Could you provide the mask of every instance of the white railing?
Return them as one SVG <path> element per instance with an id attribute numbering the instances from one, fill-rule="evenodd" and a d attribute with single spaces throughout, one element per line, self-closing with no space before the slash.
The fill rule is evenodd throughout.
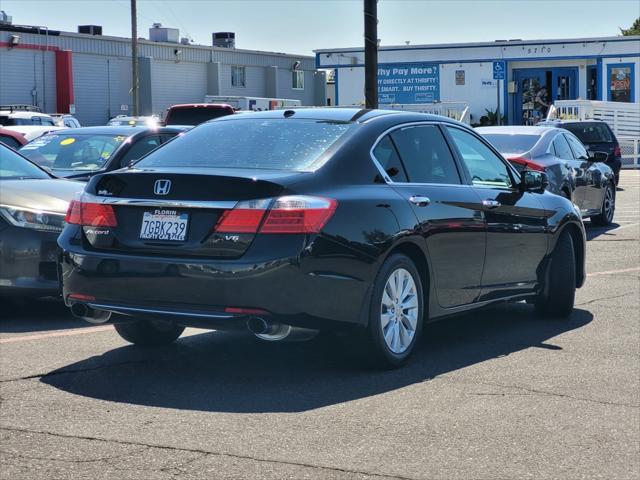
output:
<path id="1" fill-rule="evenodd" d="M 547 120 L 557 119 L 568 120 L 598 120 L 606 122 L 611 128 L 619 141 L 622 157 L 623 168 L 640 168 L 640 103 L 611 102 L 582 100 L 566 100 L 555 102 L 549 110 Z"/>
<path id="2" fill-rule="evenodd" d="M 640 168 L 640 138 L 634 137 L 617 137 L 620 146 L 622 161 L 622 168 Z"/>
<path id="3" fill-rule="evenodd" d="M 548 119 L 590 120 L 589 119 L 605 121 L 611 127 L 616 136 L 627 137 L 640 137 L 640 103 L 613 102 L 582 100 L 564 100 L 562 101 L 556 101 L 550 109 L 547 118 Z"/>
<path id="4" fill-rule="evenodd" d="M 399 110 L 431 114 L 445 116 L 459 121 L 468 124 L 470 123 L 470 113 L 468 104 L 464 102 L 437 102 L 439 103 L 419 104 L 396 104 L 380 105 L 380 108 L 386 109 Z"/>

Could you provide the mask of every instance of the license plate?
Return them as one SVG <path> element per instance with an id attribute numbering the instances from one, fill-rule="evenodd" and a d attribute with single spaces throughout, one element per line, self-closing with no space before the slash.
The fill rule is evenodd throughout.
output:
<path id="1" fill-rule="evenodd" d="M 144 211 L 140 233 L 140 239 L 145 240 L 176 241 L 185 241 L 188 224 L 188 213 L 179 213 L 174 210 L 157 209 L 152 211 Z"/>

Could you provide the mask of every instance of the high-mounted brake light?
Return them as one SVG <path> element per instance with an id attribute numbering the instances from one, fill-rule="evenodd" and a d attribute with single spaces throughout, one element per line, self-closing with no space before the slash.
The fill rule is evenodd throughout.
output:
<path id="1" fill-rule="evenodd" d="M 267 199 L 241 202 L 233 209 L 224 212 L 215 228 L 217 233 L 258 233 L 273 234 L 318 233 L 333 215 L 337 206 L 336 200 L 319 197 L 297 195 L 295 196 L 285 196 L 275 199 L 270 207 L 271 200 Z"/>
<path id="2" fill-rule="evenodd" d="M 65 219 L 65 223 L 87 226 L 117 227 L 117 220 L 112 206 L 97 203 L 85 202 L 81 200 L 73 200 L 70 204 Z"/>

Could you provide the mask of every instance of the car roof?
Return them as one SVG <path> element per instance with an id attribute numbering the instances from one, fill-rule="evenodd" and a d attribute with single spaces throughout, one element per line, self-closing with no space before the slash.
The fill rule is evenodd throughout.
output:
<path id="1" fill-rule="evenodd" d="M 341 122 L 348 122 L 363 123 L 375 118 L 385 116 L 396 115 L 406 117 L 411 121 L 443 121 L 453 123 L 460 123 L 449 118 L 436 115 L 417 113 L 400 110 L 366 109 L 355 107 L 319 107 L 317 108 L 293 108 L 252 112 L 237 116 L 231 115 L 219 118 L 211 121 L 233 121 L 241 119 L 260 118 L 270 118 L 274 119 L 287 118 L 293 118 L 311 120 L 319 120 Z"/>
<path id="2" fill-rule="evenodd" d="M 582 120 L 574 119 L 573 120 L 569 119 L 556 119 L 552 120 L 548 120 L 540 123 L 545 126 L 554 125 L 576 124 L 589 123 L 605 124 L 607 123 L 601 120 L 589 119 Z"/>
<path id="3" fill-rule="evenodd" d="M 0 115 L 6 116 L 11 116 L 15 118 L 31 118 L 35 116 L 40 117 L 48 117 L 46 118 L 52 117 L 48 114 L 45 114 L 40 112 L 28 111 L 21 110 L 17 111 L 16 110 L 12 111 L 8 110 L 0 110 Z"/>
<path id="4" fill-rule="evenodd" d="M 150 131 L 160 133 L 178 133 L 186 130 L 186 128 L 181 126 L 177 127 L 173 126 L 163 127 L 135 126 L 123 125 L 125 126 L 99 126 L 75 128 L 68 128 L 58 133 L 74 135 L 85 135 L 89 134 L 100 135 L 122 135 L 129 136 Z"/>
<path id="5" fill-rule="evenodd" d="M 213 103 L 192 103 L 188 104 L 179 104 L 171 105 L 168 109 L 170 110 L 176 108 L 192 108 L 196 107 L 198 108 L 202 107 L 220 109 L 224 108 L 225 109 L 230 108 L 234 108 L 232 106 L 227 104 Z"/>
<path id="6" fill-rule="evenodd" d="M 494 134 L 517 135 L 533 135 L 542 136 L 554 131 L 560 130 L 558 128 L 549 126 L 493 126 L 489 127 L 478 127 L 474 130 L 481 134 Z"/>

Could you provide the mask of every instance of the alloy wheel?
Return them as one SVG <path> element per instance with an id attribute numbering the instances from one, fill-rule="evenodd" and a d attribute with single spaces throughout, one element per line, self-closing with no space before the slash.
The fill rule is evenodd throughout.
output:
<path id="1" fill-rule="evenodd" d="M 613 218 L 615 206 L 615 201 L 611 186 L 606 186 L 603 202 L 603 212 L 605 217 L 608 222 L 611 222 Z"/>
<path id="2" fill-rule="evenodd" d="M 392 272 L 388 278 L 383 291 L 380 314 L 380 323 L 385 342 L 390 351 L 396 354 L 402 354 L 409 348 L 413 341 L 417 329 L 419 309 L 418 296 L 416 284 L 411 274 L 405 268 L 398 268 Z"/>

